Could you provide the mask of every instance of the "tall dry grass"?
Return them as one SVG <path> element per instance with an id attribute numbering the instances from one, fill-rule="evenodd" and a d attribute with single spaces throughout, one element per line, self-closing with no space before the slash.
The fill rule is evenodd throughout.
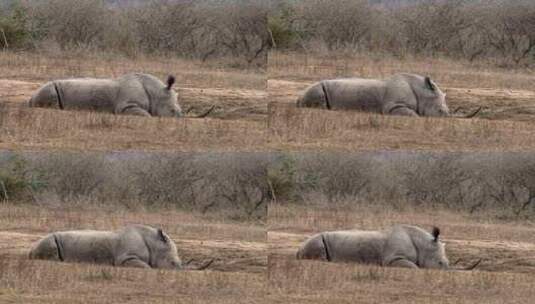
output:
<path id="1" fill-rule="evenodd" d="M 5 51 L 0 53 L 0 78 L 23 80 L 43 81 L 73 77 L 116 77 L 131 72 L 139 72 L 150 73 L 164 80 L 169 74 L 176 75 L 178 87 L 223 88 L 264 89 L 266 78 L 262 69 L 252 68 L 233 68 L 227 66 L 227 59 L 222 58 L 205 62 L 192 59 L 188 60 L 154 55 L 141 55 L 135 58 L 122 57 L 116 54 L 85 52 L 78 53 L 74 52 L 60 51 L 56 53 L 16 52 Z"/>
<path id="2" fill-rule="evenodd" d="M 522 68 L 512 69 L 499 68 L 488 64 L 483 61 L 470 62 L 461 60 L 455 60 L 439 57 L 419 56 L 399 58 L 383 54 L 373 54 L 349 55 L 342 52 L 329 52 L 325 56 L 311 55 L 294 52 L 287 53 L 278 51 L 270 51 L 268 58 L 268 79 L 276 79 L 306 81 L 315 81 L 323 79 L 343 77 L 383 78 L 399 72 L 406 72 L 429 75 L 442 87 L 471 88 L 489 88 L 523 90 L 532 90 L 535 79 L 531 70 Z"/>
<path id="3" fill-rule="evenodd" d="M 255 303 L 265 295 L 265 277 L 259 274 L 229 273 L 207 271 L 203 272 L 181 272 L 116 268 L 79 264 L 61 264 L 50 262 L 39 262 L 29 261 L 25 258 L 14 259 L 2 257 L 0 263 L 0 301 L 5 302 L 32 303 L 119 303 L 123 302 L 136 303 Z"/>
<path id="4" fill-rule="evenodd" d="M 9 149 L 86 150 L 139 150 L 178 151 L 200 151 L 205 150 L 219 151 L 234 150 L 238 147 L 246 151 L 254 151 L 265 145 L 265 126 L 263 122 L 197 119 L 147 118 L 78 111 L 71 112 L 48 109 L 31 109 L 24 106 L 18 107 L 4 107 L 0 113 L 2 124 L 0 131 L 1 140 L 0 147 Z"/>
<path id="5" fill-rule="evenodd" d="M 296 261 L 292 259 L 271 259 L 269 266 L 269 284 L 272 297 L 276 298 L 279 296 L 288 297 L 291 303 L 370 303 L 497 303 L 527 303 L 535 295 L 531 287 L 534 280 L 533 275 L 480 272 L 455 272 L 424 270 L 419 271 L 358 265 L 333 264 L 313 261 Z"/>
<path id="6" fill-rule="evenodd" d="M 285 147 L 298 147 L 306 149 L 332 149 L 349 151 L 362 150 L 395 150 L 399 149 L 412 150 L 467 151 L 512 151 L 533 150 L 535 142 L 533 137 L 534 131 L 534 126 L 528 123 L 505 121 L 496 121 L 476 119 L 434 118 L 413 118 L 381 115 L 346 111 L 331 111 L 296 108 L 293 104 L 277 103 L 271 103 L 268 109 L 268 123 L 270 134 L 270 139 Z"/>

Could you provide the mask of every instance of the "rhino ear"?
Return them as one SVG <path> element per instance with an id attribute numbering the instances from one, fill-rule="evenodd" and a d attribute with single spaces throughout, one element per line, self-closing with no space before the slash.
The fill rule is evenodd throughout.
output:
<path id="1" fill-rule="evenodd" d="M 167 81 L 167 90 L 170 90 L 171 88 L 174 84 L 176 80 L 176 79 L 173 75 L 169 75 Z"/>
<path id="2" fill-rule="evenodd" d="M 167 237 L 163 231 L 163 230 L 159 228 L 158 231 L 158 236 L 164 243 L 168 242 L 168 238 Z"/>
<path id="3" fill-rule="evenodd" d="M 426 87 L 432 91 L 435 91 L 435 86 L 428 75 L 427 77 L 426 75 L 425 79 L 425 83 Z"/>
<path id="4" fill-rule="evenodd" d="M 434 237 L 433 241 L 438 241 L 438 238 L 440 234 L 440 229 L 437 227 L 433 227 L 432 233 L 433 239 Z"/>

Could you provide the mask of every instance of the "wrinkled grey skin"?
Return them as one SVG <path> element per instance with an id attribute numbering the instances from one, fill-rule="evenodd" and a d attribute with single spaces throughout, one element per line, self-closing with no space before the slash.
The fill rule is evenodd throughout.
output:
<path id="1" fill-rule="evenodd" d="M 394 75 L 384 80 L 355 78 L 325 80 L 315 83 L 307 89 L 297 102 L 297 107 L 313 107 L 337 110 L 356 110 L 394 115 L 417 116 L 437 117 L 450 115 L 445 99 L 445 95 L 440 89 L 430 78 L 412 74 L 403 73 Z"/>
<path id="2" fill-rule="evenodd" d="M 29 258 L 70 262 L 80 262 L 130 267 L 172 269 L 182 269 L 182 262 L 178 256 L 175 244 L 166 233 L 159 229 L 141 225 L 132 225 L 116 231 L 105 231 L 85 230 L 58 232 L 49 234 L 35 244 L 29 252 Z"/>
<path id="3" fill-rule="evenodd" d="M 445 253 L 445 245 L 438 239 L 440 232 L 437 227 L 430 233 L 418 227 L 406 225 L 397 225 L 388 230 L 382 231 L 366 231 L 356 230 L 325 232 L 317 234 L 308 239 L 297 252 L 297 259 L 317 259 L 336 262 L 352 262 L 385 266 L 416 268 L 449 269 L 449 262 Z"/>
<path id="4" fill-rule="evenodd" d="M 176 78 L 169 76 L 166 85 L 154 76 L 147 74 L 134 73 L 125 75 L 115 79 L 78 78 L 52 81 L 45 84 L 30 98 L 29 105 L 33 107 L 54 107 L 69 110 L 85 110 L 100 111 L 118 114 L 124 114 L 144 116 L 171 117 L 182 117 L 182 111 L 177 101 L 177 94 L 172 88 Z"/>

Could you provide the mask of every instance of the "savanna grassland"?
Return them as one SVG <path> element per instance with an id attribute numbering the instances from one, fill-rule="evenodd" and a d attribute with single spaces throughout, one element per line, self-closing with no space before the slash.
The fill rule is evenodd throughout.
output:
<path id="1" fill-rule="evenodd" d="M 0 257 L 0 303 L 139 303 L 253 303 L 264 296 L 266 282 L 265 275 L 267 261 L 265 235 L 264 225 L 225 220 L 222 216 L 209 216 L 160 208 L 134 211 L 116 206 L 81 206 L 69 207 L 66 203 L 60 208 L 26 205 L 16 205 L 3 203 L 0 210 L 0 249 L 2 253 Z M 182 260 L 193 265 L 213 260 L 210 270 L 200 271 L 185 271 L 143 270 L 83 264 L 66 264 L 44 261 L 31 261 L 27 259 L 27 252 L 33 242 L 51 231 L 81 229 L 114 230 L 136 222 L 163 228 L 175 242 Z"/>
<path id="2" fill-rule="evenodd" d="M 505 170 L 495 182 L 476 182 L 469 176 L 487 167 L 500 168 L 501 153 L 516 151 L 534 151 L 535 77 L 530 69 L 504 69 L 491 64 L 458 61 L 439 57 L 399 58 L 377 55 L 350 55 L 334 52 L 311 56 L 288 52 L 271 52 L 269 59 L 268 75 L 269 113 L 268 122 L 271 134 L 287 144 L 323 150 L 337 149 L 350 154 L 364 150 L 380 155 L 386 150 L 417 154 L 426 151 L 453 153 L 450 160 L 443 163 L 438 159 L 421 160 L 414 162 L 418 168 L 402 180 L 416 184 L 405 192 L 391 194 L 386 181 L 374 195 L 366 195 L 366 188 L 383 178 L 396 188 L 398 173 L 412 171 L 406 168 L 382 172 L 384 166 L 389 167 L 391 156 L 382 158 L 383 165 L 372 162 L 368 171 L 362 167 L 354 168 L 339 154 L 340 164 L 332 168 L 331 177 L 339 188 L 328 195 L 320 189 L 300 198 L 298 204 L 283 199 L 268 208 L 269 278 L 270 291 L 275 295 L 290 297 L 292 303 L 528 303 L 534 296 L 531 286 L 535 281 L 535 245 L 533 217 L 504 216 L 503 212 L 517 197 L 506 195 Z M 294 256 L 301 243 L 314 234 L 323 231 L 353 229 L 372 230 L 386 228 L 394 224 L 412 224 L 430 229 L 433 225 L 442 228 L 447 253 L 454 268 L 461 268 L 481 259 L 475 271 L 411 271 L 362 265 L 338 264 L 313 261 L 297 261 Z M 446 93 L 449 108 L 461 114 L 482 106 L 482 110 L 475 119 L 450 118 L 444 119 L 427 118 L 411 119 L 354 112 L 331 111 L 294 108 L 295 100 L 307 86 L 318 80 L 345 77 L 368 77 L 383 78 L 395 73 L 408 71 L 433 77 Z M 463 195 L 433 200 L 447 189 L 461 192 L 467 184 L 483 186 L 486 190 L 468 198 Z M 463 201 L 482 206 L 500 197 L 504 200 L 480 213 L 467 206 L 451 207 Z M 466 174 L 451 169 L 451 165 L 464 157 L 482 160 L 464 163 L 460 167 Z M 351 179 L 355 193 L 342 195 L 338 191 L 346 185 L 344 177 Z M 359 177 L 375 170 L 378 176 L 368 179 Z M 526 169 L 532 166 L 513 154 L 512 161 L 516 158 Z M 484 153 L 493 152 L 494 160 L 485 161 Z M 428 195 L 418 196 L 409 194 L 429 190 Z M 530 195 L 525 206 L 532 206 Z M 426 187 L 434 179 L 436 186 Z M 325 168 L 334 164 L 327 160 Z M 430 175 L 423 174 L 429 166 Z M 452 180 L 456 181 L 453 187 L 448 186 Z M 511 180 L 522 180 L 519 175 Z"/>
<path id="3" fill-rule="evenodd" d="M 365 11 L 366 1 L 296 1 L 266 25 L 266 10 L 277 1 L 227 1 L 166 1 L 120 10 L 97 0 L 53 0 L 36 7 L 17 6 L 10 15 L 0 14 L 0 30 L 5 23 L 15 25 L 0 41 L 0 266 L 0 303 L 21 303 L 528 303 L 535 297 L 535 187 L 535 77 L 529 57 L 522 55 L 526 31 L 512 33 L 515 50 L 504 39 L 503 58 L 491 39 L 482 42 L 472 37 L 486 37 L 477 23 L 464 35 L 449 35 L 451 42 L 439 44 L 435 38 L 455 31 L 444 24 L 464 25 L 460 22 L 434 22 L 441 17 L 471 19 L 470 10 L 454 15 L 457 5 L 443 5 L 443 10 L 419 6 L 419 10 Z M 295 260 L 295 253 L 301 243 L 316 232 L 339 229 L 380 229 L 399 223 L 441 228 L 451 264 L 458 269 L 482 259 L 474 271 L 413 270 Z M 176 243 L 181 259 L 196 266 L 213 259 L 207 271 L 170 271 L 119 268 L 29 260 L 26 255 L 32 243 L 52 231 L 75 229 L 116 229 L 135 222 L 163 228 Z M 476 118 L 411 118 L 362 113 L 295 108 L 295 100 L 307 86 L 321 79 L 344 77 L 386 77 L 399 71 L 428 75 L 444 90 L 450 110 L 461 115 L 482 107 Z M 26 105 L 35 90 L 50 80 L 73 77 L 117 77 L 130 72 L 150 73 L 163 80 L 170 74 L 175 75 L 179 102 L 187 117 L 179 119 L 120 116 L 96 112 L 30 108 Z M 414 15 L 429 17 L 419 24 L 406 24 Z M 508 14 L 495 18 L 489 15 L 481 20 L 507 20 Z M 213 106 L 214 110 L 205 118 L 194 118 Z M 347 33 L 335 29 L 349 25 Z M 424 32 L 422 37 L 406 36 Z"/>
<path id="4" fill-rule="evenodd" d="M 535 77 L 530 69 L 503 69 L 483 63 L 471 63 L 440 58 L 399 58 L 376 55 L 344 55 L 336 52 L 313 56 L 282 52 L 272 52 L 269 57 L 268 79 L 268 89 L 270 105 L 268 122 L 272 136 L 289 147 L 294 146 L 324 148 L 333 148 L 352 151 L 357 150 L 388 150 L 397 149 L 451 151 L 486 151 L 490 150 L 507 151 L 533 150 L 534 141 L 535 93 L 534 89 Z M 449 118 L 445 119 L 430 118 L 416 119 L 339 111 L 329 112 L 319 110 L 297 109 L 293 106 L 298 96 L 306 87 L 319 80 L 346 77 L 385 78 L 395 73 L 408 72 L 428 75 L 438 83 L 445 93 L 450 110 L 465 114 L 482 106 L 480 114 L 474 119 Z"/>
<path id="5" fill-rule="evenodd" d="M 290 302 L 294 303 L 395 302 L 407 303 L 496 302 L 524 303 L 534 295 L 529 287 L 533 283 L 535 241 L 529 212 L 519 217 L 503 212 L 493 204 L 482 212 L 470 213 L 459 204 L 454 208 L 423 200 L 415 204 L 408 199 L 383 203 L 365 199 L 354 193 L 339 201 L 311 192 L 297 199 L 284 194 L 290 168 L 279 169 L 280 163 L 267 167 L 266 182 L 269 187 L 266 198 L 275 199 L 266 218 L 238 217 L 235 212 L 190 210 L 176 206 L 142 203 L 107 205 L 90 195 L 57 198 L 53 192 L 29 198 L 29 202 L 10 201 L 2 205 L 2 255 L 1 300 L 18 302 L 135 302 L 263 303 Z M 510 71 L 476 64 L 466 65 L 439 59 L 375 59 L 371 57 L 311 56 L 273 52 L 269 58 L 267 93 L 263 71 L 256 68 L 238 69 L 222 63 L 148 57 L 133 59 L 84 55 L 58 58 L 48 55 L 7 53 L 2 53 L 2 122 L 0 146 L 11 151 L 72 152 L 95 151 L 129 151 L 137 153 L 177 152 L 226 152 L 228 156 L 238 152 L 339 152 L 399 150 L 472 153 L 530 151 L 535 147 L 531 107 L 535 94 L 530 86 L 534 79 L 527 70 Z M 199 263 L 210 258 L 216 260 L 207 272 L 175 272 L 114 268 L 91 265 L 70 265 L 26 260 L 25 253 L 31 243 L 50 231 L 81 228 L 114 229 L 126 224 L 140 222 L 164 227 L 175 241 L 182 259 Z M 477 270 L 472 272 L 415 271 L 294 260 L 295 251 L 303 240 L 315 232 L 336 229 L 379 229 L 394 223 L 408 223 L 429 227 L 434 224 L 442 228 L 450 260 L 460 267 L 482 258 Z M 483 107 L 480 117 L 473 119 L 413 119 L 352 112 L 331 112 L 319 110 L 296 109 L 293 105 L 300 91 L 313 82 L 325 78 L 348 76 L 382 77 L 398 71 L 410 71 L 431 75 L 447 93 L 450 108 L 466 113 L 479 106 Z M 193 116 L 216 104 L 215 111 L 206 119 L 175 119 L 116 116 L 99 113 L 26 108 L 26 102 L 34 90 L 50 79 L 79 75 L 99 77 L 113 77 L 131 71 L 150 72 L 163 79 L 169 73 L 176 74 L 181 105 Z M 354 175 L 340 176 L 331 171 L 333 183 L 352 188 Z M 247 163 L 238 157 L 233 166 L 247 168 Z M 237 185 L 246 182 L 246 178 L 229 181 Z M 185 176 L 163 175 L 181 181 Z M 449 177 L 450 171 L 435 171 Z M 68 164 L 59 170 L 68 172 Z"/>
<path id="6" fill-rule="evenodd" d="M 352 57 L 333 55 L 323 57 L 271 52 L 269 59 L 267 92 L 264 71 L 258 68 L 237 69 L 223 63 L 149 57 L 133 59 L 83 55 L 59 58 L 47 55 L 0 53 L 0 63 L 3 67 L 0 83 L 2 101 L 1 120 L 3 125 L 0 148 L 92 150 L 207 151 L 340 150 L 344 151 L 390 149 L 470 151 L 506 150 L 511 151 L 529 151 L 535 147 L 532 103 L 535 99 L 531 85 L 535 80 L 529 70 L 512 71 L 475 63 L 469 65 L 445 59 L 417 59 L 375 58 L 370 56 Z M 56 109 L 28 109 L 26 103 L 36 89 L 48 80 L 80 75 L 91 77 L 114 77 L 134 70 L 152 73 L 163 79 L 168 73 L 177 75 L 179 102 L 189 115 L 194 116 L 215 105 L 215 109 L 207 119 L 180 119 L 127 117 L 88 112 L 63 112 Z M 353 112 L 330 112 L 294 108 L 294 104 L 301 91 L 316 80 L 338 77 L 383 77 L 402 70 L 429 75 L 445 90 L 450 108 L 462 114 L 483 106 L 477 119 L 437 118 L 414 119 Z"/>
<path id="7" fill-rule="evenodd" d="M 10 155 L 31 151 L 52 156 L 59 161 L 45 172 L 64 175 L 59 183 L 39 180 L 40 173 L 30 168 L 19 170 L 16 160 L 3 162 L 0 174 L 2 198 L 0 208 L 0 302 L 33 303 L 238 303 L 255 303 L 265 295 L 267 260 L 265 213 L 258 206 L 265 205 L 263 198 L 255 207 L 255 216 L 246 210 L 221 207 L 210 201 L 199 201 L 203 208 L 185 208 L 189 203 L 170 197 L 172 184 L 183 185 L 199 168 L 181 166 L 178 159 L 170 177 L 150 166 L 140 171 L 153 176 L 152 189 L 168 189 L 144 200 L 136 199 L 135 189 L 129 186 L 129 176 L 122 176 L 125 188 L 121 190 L 111 183 L 112 176 L 118 172 L 84 152 L 97 151 L 104 153 L 131 151 L 141 157 L 153 157 L 157 163 L 163 161 L 151 153 L 187 151 L 255 151 L 264 141 L 266 104 L 265 75 L 260 68 L 234 68 L 225 63 L 210 61 L 202 64 L 193 60 L 171 59 L 155 57 L 124 59 L 116 56 L 109 58 L 99 55 L 45 55 L 3 52 L 1 56 L 0 105 L 0 147 Z M 87 112 L 68 112 L 57 109 L 29 109 L 26 103 L 36 89 L 49 80 L 72 77 L 114 77 L 130 72 L 152 73 L 163 80 L 169 74 L 175 74 L 178 83 L 179 102 L 188 115 L 194 116 L 215 105 L 210 119 L 151 119 Z M 52 231 L 82 229 L 112 230 L 139 223 L 163 228 L 176 243 L 180 258 L 194 266 L 213 259 L 209 270 L 180 272 L 115 268 L 95 265 L 71 264 L 27 260 L 27 253 L 33 242 Z M 121 195 L 126 194 L 134 200 L 130 203 L 121 202 Z M 229 201 L 214 194 L 211 198 Z M 213 194 L 203 196 L 199 188 L 200 200 Z M 66 191 L 60 194 L 58 186 Z M 149 188 L 142 193 L 150 194 Z"/>
<path id="8" fill-rule="evenodd" d="M 342 201 L 337 204 L 314 204 L 303 206 L 270 205 L 268 221 L 269 262 L 268 266 L 270 290 L 275 294 L 287 295 L 296 303 L 356 303 L 509 303 L 529 303 L 534 294 L 531 286 L 535 279 L 535 239 L 533 235 L 534 227 L 532 221 L 505 221 L 486 216 L 472 216 L 442 208 L 431 208 L 420 205 L 416 206 L 406 202 L 399 202 L 400 207 L 396 209 L 387 204 L 377 202 L 373 204 Z M 446 245 L 446 251 L 453 268 L 461 268 L 482 260 L 475 271 L 454 270 L 450 271 L 422 270 L 414 271 L 402 269 L 350 264 L 339 264 L 295 259 L 295 254 L 301 243 L 314 234 L 322 231 L 352 229 L 370 230 L 387 228 L 392 225 L 408 223 L 429 229 L 435 225 L 442 228 L 442 238 Z"/>

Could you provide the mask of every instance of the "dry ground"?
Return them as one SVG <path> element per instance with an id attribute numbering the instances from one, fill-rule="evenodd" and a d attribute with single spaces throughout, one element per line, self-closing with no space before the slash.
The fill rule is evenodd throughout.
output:
<path id="1" fill-rule="evenodd" d="M 0 125 L 0 148 L 20 149 L 119 150 L 213 151 L 318 150 L 362 150 L 395 149 L 483 151 L 488 150 L 526 151 L 535 149 L 535 124 L 533 124 L 535 97 L 533 89 L 535 78 L 530 71 L 510 71 L 437 59 L 347 58 L 321 58 L 282 54 L 275 52 L 269 56 L 268 89 L 266 94 L 266 74 L 262 71 L 230 68 L 212 63 L 203 63 L 174 59 L 137 58 L 75 57 L 4 53 L 0 54 Z M 353 112 L 335 112 L 295 109 L 294 103 L 297 96 L 307 85 L 318 79 L 347 76 L 383 77 L 399 71 L 408 71 L 431 75 L 447 91 L 451 109 L 461 107 L 461 113 L 479 106 L 485 107 L 479 119 L 418 119 L 377 115 Z M 163 78 L 169 73 L 176 73 L 182 106 L 194 115 L 216 104 L 215 112 L 207 119 L 166 119 L 116 116 L 99 113 L 61 111 L 54 109 L 28 109 L 26 103 L 32 92 L 45 82 L 52 79 L 78 76 L 113 77 L 132 71 L 148 72 Z"/>
<path id="2" fill-rule="evenodd" d="M 115 210 L 100 207 L 83 210 L 57 210 L 31 206 L 17 206 L 2 204 L 0 211 L 0 302 L 11 301 L 18 303 L 83 303 L 87 301 L 103 303 L 113 303 L 129 301 L 133 303 L 170 302 L 190 303 L 194 299 L 201 303 L 232 303 L 238 299 L 244 303 L 252 303 L 263 291 L 267 261 L 266 231 L 262 223 L 225 221 L 215 217 L 203 216 L 180 212 L 163 210 L 155 211 L 141 210 L 137 211 Z M 47 233 L 54 231 L 76 229 L 116 229 L 132 223 L 140 223 L 161 227 L 175 240 L 181 258 L 185 261 L 191 260 L 194 265 L 210 259 L 215 260 L 207 271 L 190 271 L 182 272 L 130 269 L 78 264 L 68 264 L 46 261 L 30 261 L 25 257 L 31 244 Z"/>
<path id="3" fill-rule="evenodd" d="M 268 237 L 269 249 L 269 281 L 274 293 L 288 294 L 294 297 L 296 303 L 306 303 L 305 299 L 313 299 L 323 303 L 349 303 L 356 300 L 360 303 L 466 303 L 528 303 L 535 293 L 530 286 L 535 283 L 535 227 L 532 223 L 491 221 L 481 218 L 473 218 L 446 211 L 424 211 L 407 208 L 403 210 L 391 211 L 379 206 L 359 206 L 348 209 L 332 207 L 271 205 L 269 211 Z M 452 263 L 460 259 L 457 266 L 464 266 L 483 258 L 476 271 L 458 271 L 410 270 L 359 265 L 330 263 L 315 261 L 296 261 L 295 254 L 301 243 L 316 232 L 343 229 L 380 229 L 402 223 L 408 223 L 428 228 L 437 225 L 442 230 L 448 256 Z"/>
<path id="4" fill-rule="evenodd" d="M 478 117 L 496 120 L 505 120 L 535 122 L 535 77 L 531 70 L 510 70 L 494 68 L 483 63 L 476 64 L 459 61 L 459 62 L 438 58 L 410 58 L 403 60 L 387 57 L 374 58 L 370 56 L 351 57 L 328 56 L 324 58 L 301 55 L 274 52 L 270 54 L 268 89 L 271 102 L 294 103 L 301 92 L 312 83 L 319 80 L 346 77 L 383 78 L 399 72 L 408 72 L 431 76 L 439 85 L 447 95 L 447 101 L 451 111 L 460 108 L 461 113 L 479 107 L 484 107 Z"/>
<path id="5" fill-rule="evenodd" d="M 392 303 L 529 303 L 535 295 L 535 244 L 533 223 L 491 221 L 485 217 L 471 218 L 448 212 L 433 213 L 407 209 L 389 211 L 382 207 L 356 207 L 350 210 L 272 205 L 269 209 L 269 259 L 268 263 L 265 227 L 258 223 L 230 222 L 217 217 L 165 210 L 139 211 L 115 210 L 111 207 L 89 207 L 78 210 L 64 210 L 41 207 L 0 205 L 0 302 L 17 303 L 164 303 Z M 446 151 L 530 151 L 535 149 L 534 101 L 535 76 L 529 71 L 510 71 L 437 59 L 348 58 L 335 56 L 320 58 L 270 53 L 268 92 L 263 71 L 234 69 L 227 66 L 172 59 L 64 56 L 0 53 L 0 148 L 34 150 L 146 150 L 169 151 L 362 150 L 400 149 Z M 461 258 L 460 266 L 480 257 L 484 259 L 477 272 L 416 271 L 294 260 L 295 250 L 306 237 L 318 231 L 345 228 L 382 228 L 398 222 L 442 227 L 451 261 Z M 207 271 L 176 272 L 119 268 L 26 260 L 25 253 L 31 243 L 49 231 L 81 228 L 114 229 L 128 223 L 141 223 L 163 226 L 177 243 L 180 255 L 186 260 L 215 258 L 215 264 Z M 402 70 L 431 75 L 447 92 L 451 109 L 462 107 L 461 113 L 480 105 L 484 107 L 481 119 L 424 119 L 296 109 L 293 104 L 300 91 L 314 81 L 325 78 L 352 76 L 383 77 Z M 215 103 L 216 109 L 211 118 L 179 120 L 120 116 L 98 113 L 61 111 L 54 109 L 29 109 L 25 103 L 35 89 L 48 80 L 69 77 L 114 77 L 132 71 L 150 72 L 163 79 L 169 73 L 176 74 L 182 106 L 195 114 Z"/>

